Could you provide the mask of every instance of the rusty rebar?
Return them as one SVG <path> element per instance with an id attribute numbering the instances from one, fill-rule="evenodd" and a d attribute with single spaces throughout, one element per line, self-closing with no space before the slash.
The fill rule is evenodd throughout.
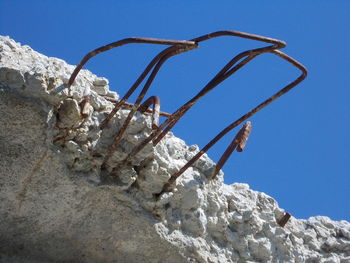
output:
<path id="1" fill-rule="evenodd" d="M 302 72 L 300 76 L 292 82 L 287 85 L 279 91 L 257 106 L 251 110 L 229 125 L 224 129 L 205 146 L 185 165 L 177 172 L 171 176 L 169 180 L 164 186 L 162 190 L 159 195 L 165 192 L 170 191 L 177 178 L 191 166 L 206 152 L 217 142 L 225 135 L 230 131 L 252 116 L 275 100 L 283 95 L 289 91 L 298 84 L 305 79 L 307 75 L 307 71 L 305 67 L 297 61 L 284 53 L 276 50 L 268 51 L 284 59 L 296 67 Z"/>
<path id="2" fill-rule="evenodd" d="M 139 106 L 138 111 L 143 112 L 144 112 L 152 105 L 153 105 L 152 120 L 152 129 L 157 129 L 159 124 L 160 108 L 160 100 L 158 96 L 152 96 L 149 98 L 143 103 Z"/>
<path id="3" fill-rule="evenodd" d="M 252 126 L 250 121 L 247 121 L 245 125 L 241 128 L 240 132 L 236 135 L 238 143 L 237 146 L 237 152 L 241 152 L 243 151 L 245 147 L 251 132 Z"/>
<path id="4" fill-rule="evenodd" d="M 105 165 L 117 147 L 123 136 L 134 114 L 138 109 L 145 95 L 158 72 L 166 60 L 175 55 L 195 49 L 198 45 L 194 42 L 190 42 L 192 45 L 186 46 L 174 46 L 170 47 L 159 53 L 156 57 L 157 59 L 161 55 L 154 67 L 142 90 L 137 98 L 136 102 L 135 102 L 122 126 L 119 130 L 117 134 L 114 138 L 112 144 L 109 149 L 105 157 L 103 162 L 102 167 L 105 167 Z M 121 106 L 125 96 L 115 107 Z M 156 60 L 154 58 L 150 64 L 154 64 L 152 63 Z M 103 122 L 101 128 L 102 128 L 104 124 Z M 149 68 L 147 66 L 146 70 Z M 108 116 L 106 119 L 107 120 Z"/>
<path id="5" fill-rule="evenodd" d="M 101 122 L 100 127 L 102 129 L 106 127 L 108 123 L 111 119 L 118 111 L 120 108 L 137 88 L 156 64 L 165 56 L 169 53 L 173 52 L 175 47 L 175 49 L 178 50 L 178 54 L 197 48 L 198 46 L 195 42 L 191 41 L 187 41 L 187 46 L 182 46 L 178 45 L 176 46 L 172 46 L 164 50 L 154 57 L 132 86 L 120 101 L 104 120 Z"/>
<path id="6" fill-rule="evenodd" d="M 229 61 L 205 87 L 194 97 L 177 110 L 166 120 L 162 123 L 156 131 L 155 131 L 129 154 L 125 159 L 114 168 L 112 173 L 116 174 L 120 168 L 129 163 L 132 158 L 146 146 L 152 139 L 155 146 L 169 131 L 188 110 L 202 97 L 226 79 L 258 55 L 277 49 L 285 47 L 285 42 L 279 40 L 256 35 L 235 31 L 217 31 L 191 40 L 197 43 L 203 41 L 216 37 L 223 36 L 236 36 L 260 41 L 273 44 L 272 46 L 263 47 L 242 52 Z M 239 63 L 235 65 L 238 61 Z"/>
<path id="7" fill-rule="evenodd" d="M 168 125 L 173 125 L 170 127 L 173 127 L 176 123 L 179 118 L 181 118 L 194 103 L 193 101 L 193 104 L 189 103 L 187 103 L 181 107 L 181 108 L 176 111 L 166 120 L 159 126 L 157 130 L 153 131 L 149 137 L 147 138 L 132 150 L 125 159 L 120 162 L 117 166 L 113 168 L 111 175 L 117 174 L 117 173 L 122 166 L 128 165 L 132 158 L 142 150 L 149 142 L 153 141 L 153 145 L 155 146 L 160 140 L 160 139 L 164 137 L 168 131 L 168 130 L 164 132 L 163 129 L 168 127 Z M 247 62 L 244 60 L 238 64 L 236 68 L 237 71 L 240 67 L 242 67 Z M 239 55 L 234 58 L 231 62 L 234 60 L 235 62 L 240 60 L 240 56 Z M 110 157 L 112 152 L 109 152 L 109 154 L 108 158 Z M 220 83 L 214 83 L 217 85 Z M 175 119 L 175 122 L 171 122 L 174 121 Z M 158 137 L 161 136 L 161 138 Z M 246 52 L 241 52 L 244 53 Z"/>
<path id="8" fill-rule="evenodd" d="M 125 101 L 121 108 L 125 108 L 130 109 L 134 106 L 134 104 L 126 102 Z M 118 103 L 121 101 L 114 98 L 104 96 L 105 99 L 113 103 Z M 166 112 L 160 111 L 159 110 L 159 115 L 167 118 L 171 116 L 171 114 Z M 149 114 L 153 114 L 153 110 L 149 108 L 148 108 L 142 113 Z"/>
<path id="9" fill-rule="evenodd" d="M 247 141 L 251 131 L 252 126 L 250 121 L 247 121 L 233 139 L 220 158 L 216 165 L 211 178 L 212 179 L 216 178 L 217 175 L 224 165 L 232 153 L 235 149 L 239 152 L 242 152 L 245 147 Z"/>
<path id="10" fill-rule="evenodd" d="M 178 177 L 205 153 L 210 148 L 227 133 L 235 127 L 284 94 L 298 84 L 305 78 L 307 73 L 305 68 L 299 63 L 285 54 L 276 50 L 285 47 L 285 42 L 278 40 L 261 36 L 234 31 L 218 31 L 187 41 L 178 41 L 170 43 L 171 40 L 148 39 L 140 38 L 133 38 L 121 40 L 102 47 L 91 52 L 84 58 L 73 73 L 69 81 L 69 87 L 73 83 L 74 79 L 82 67 L 92 56 L 118 46 L 129 43 L 146 43 L 174 45 L 159 53 L 149 64 L 140 76 L 122 99 L 117 104 L 110 114 L 102 123 L 100 127 L 103 129 L 116 112 L 126 103 L 126 99 L 132 94 L 152 69 L 152 71 L 136 101 L 132 106 L 128 115 L 117 135 L 116 135 L 103 163 L 103 167 L 122 138 L 134 114 L 137 110 L 144 111 L 148 111 L 149 106 L 154 103 L 153 116 L 153 125 L 154 130 L 149 137 L 131 151 L 127 157 L 112 170 L 112 174 L 117 173 L 120 167 L 128 164 L 133 156 L 139 153 L 151 140 L 155 146 L 179 120 L 198 100 L 246 64 L 259 55 L 269 52 L 281 57 L 300 69 L 302 73 L 297 79 L 231 124 L 222 131 L 211 141 L 184 166 L 176 173 L 172 176 L 164 187 L 161 193 L 170 190 L 172 185 Z M 219 71 L 215 77 L 195 96 L 172 114 L 168 114 L 168 119 L 159 126 L 154 121 L 158 119 L 160 112 L 156 108 L 156 101 L 151 98 L 142 105 L 140 105 L 151 84 L 163 63 L 169 58 L 174 55 L 196 48 L 199 42 L 220 36 L 235 36 L 269 43 L 273 45 L 242 52 L 236 56 Z M 224 153 L 215 169 L 213 176 L 214 178 L 233 150 L 242 151 L 244 147 L 250 131 L 247 124 L 244 129 L 242 129 L 231 143 Z"/>
<path id="11" fill-rule="evenodd" d="M 284 227 L 291 217 L 291 214 L 287 212 L 277 221 L 277 222 L 280 227 Z"/>
<path id="12" fill-rule="evenodd" d="M 135 37 L 131 38 L 127 38 L 105 45 L 98 48 L 90 52 L 86 55 L 84 57 L 76 67 L 71 75 L 67 85 L 69 90 L 78 74 L 84 65 L 93 57 L 101 53 L 123 45 L 135 43 L 142 44 L 152 44 L 169 45 L 173 46 L 176 45 L 179 50 L 188 48 L 188 46 L 197 47 L 196 43 L 192 41 L 180 40 L 157 39 L 155 38 L 144 38 Z M 117 112 L 120 108 L 137 88 L 158 61 L 167 53 L 173 51 L 168 49 L 161 52 L 150 62 L 146 68 L 125 95 L 108 115 L 105 120 L 101 122 L 100 128 L 103 129 L 107 125 L 110 120 Z"/>
<path id="13" fill-rule="evenodd" d="M 80 103 L 81 113 L 81 114 L 83 118 L 87 118 L 89 115 L 90 98 L 90 96 L 86 95 L 88 96 L 84 96 L 82 102 Z"/>
<path id="14" fill-rule="evenodd" d="M 172 45 L 183 45 L 185 46 L 189 44 L 189 41 L 181 40 L 170 40 L 166 39 L 148 38 L 134 37 L 130 37 L 132 38 L 127 38 L 108 44 L 95 49 L 84 56 L 84 57 L 76 67 L 72 74 L 71 74 L 70 78 L 68 82 L 68 88 L 70 88 L 74 81 L 76 77 L 82 68 L 90 59 L 98 54 L 105 52 L 114 48 L 119 47 L 123 45 L 135 43 L 144 44 L 149 44 Z"/>
<path id="15" fill-rule="evenodd" d="M 242 67 L 250 61 L 256 56 L 261 54 L 272 50 L 284 48 L 287 44 L 283 41 L 258 35 L 235 31 L 219 31 L 210 33 L 190 40 L 197 43 L 211 39 L 216 37 L 227 36 L 231 36 L 249 39 L 267 43 L 274 44 L 272 46 L 268 46 L 260 48 L 248 50 L 237 55 L 219 71 L 215 77 L 194 97 L 173 113 L 171 119 L 166 121 L 170 124 L 160 133 L 160 134 L 154 141 L 155 145 L 166 135 L 186 112 L 201 98 L 218 85 L 225 80 Z M 244 58 L 245 59 L 234 67 L 232 66 Z"/>

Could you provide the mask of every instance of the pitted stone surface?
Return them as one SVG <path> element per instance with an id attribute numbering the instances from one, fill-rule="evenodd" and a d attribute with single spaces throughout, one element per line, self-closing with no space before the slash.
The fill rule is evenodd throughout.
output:
<path id="1" fill-rule="evenodd" d="M 66 85 L 74 67 L 57 58 L 49 58 L 36 52 L 27 46 L 22 46 L 9 38 L 0 36 L 0 196 L 0 262 L 216 262 L 350 262 L 350 223 L 345 221 L 336 222 L 326 217 L 319 216 L 304 220 L 292 217 L 283 229 L 276 222 L 285 214 L 275 200 L 265 194 L 251 190 L 247 184 L 224 185 L 222 171 L 216 180 L 208 180 L 216 164 L 205 155 L 177 180 L 174 191 L 162 195 L 159 199 L 155 198 L 172 174 L 177 171 L 200 149 L 195 145 L 187 146 L 184 141 L 169 133 L 155 148 L 151 143 L 132 160 L 132 164 L 121 169 L 115 177 L 111 178 L 105 176 L 126 157 L 128 153 L 151 134 L 151 115 L 136 113 L 121 142 L 107 163 L 106 169 L 100 169 L 110 145 L 129 112 L 126 108 L 120 110 L 105 129 L 99 130 L 100 123 L 112 109 L 113 105 L 106 97 L 118 98 L 117 93 L 109 91 L 108 80 L 97 76 L 86 70 L 81 71 L 69 92 Z M 90 99 L 91 107 L 87 119 L 81 116 L 81 104 L 87 95 Z"/>

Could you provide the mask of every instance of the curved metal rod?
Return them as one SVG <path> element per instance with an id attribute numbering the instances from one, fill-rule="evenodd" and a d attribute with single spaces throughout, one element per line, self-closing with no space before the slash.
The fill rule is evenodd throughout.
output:
<path id="1" fill-rule="evenodd" d="M 243 52 L 238 55 L 231 60 L 228 64 L 233 64 L 237 62 L 242 59 L 244 59 L 230 70 L 222 73 L 223 74 L 218 75 L 211 80 L 198 94 L 186 103 L 173 113 L 171 117 L 167 119 L 164 123 L 164 128 L 159 127 L 157 131 L 157 138 L 153 140 L 155 146 L 175 125 L 184 114 L 201 98 L 217 86 L 226 79 L 245 65 L 250 61 L 256 56 L 265 52 L 265 48 L 260 48 L 262 49 L 251 50 Z M 250 51 L 256 51 L 256 54 L 250 55 Z"/>
<path id="2" fill-rule="evenodd" d="M 70 88 L 74 81 L 76 77 L 84 65 L 94 56 L 101 53 L 112 49 L 126 44 L 137 43 L 150 44 L 171 45 L 190 45 L 189 41 L 179 40 L 158 39 L 154 38 L 147 38 L 134 37 L 130 38 L 126 38 L 106 45 L 100 47 L 90 52 L 86 55 L 84 57 L 76 67 L 72 74 L 71 74 L 70 78 L 68 82 L 68 89 Z"/>
<path id="3" fill-rule="evenodd" d="M 104 159 L 104 161 L 101 167 L 103 168 L 117 147 L 118 144 L 121 140 L 134 114 L 138 109 L 141 103 L 141 102 L 149 88 L 159 70 L 166 60 L 175 55 L 192 50 L 198 47 L 197 43 L 193 46 L 173 46 L 168 48 L 155 57 L 158 57 L 161 53 L 162 56 L 154 67 L 154 68 L 149 77 L 138 97 L 135 103 L 131 109 L 127 117 L 122 126 L 113 140 L 112 144 L 109 149 Z M 120 103 L 124 100 L 122 99 L 118 104 L 123 105 Z M 153 63 L 153 59 L 151 63 Z"/>
<path id="4" fill-rule="evenodd" d="M 112 171 L 111 175 L 117 174 L 120 168 L 124 166 L 129 164 L 132 158 L 142 150 L 149 142 L 153 141 L 153 144 L 156 145 L 159 141 L 157 137 L 162 133 L 162 136 L 165 136 L 166 132 L 161 133 L 170 123 L 173 127 L 175 125 L 174 120 L 177 121 L 198 99 L 206 94 L 210 90 L 216 86 L 250 61 L 259 54 L 263 54 L 259 51 L 264 49 L 265 51 L 266 47 L 257 49 L 249 50 L 241 53 L 234 57 L 223 69 L 229 68 L 228 65 L 232 67 L 229 74 L 227 75 L 220 76 L 217 78 L 214 77 L 194 98 L 180 108 L 165 121 L 160 125 L 158 129 L 151 133 L 151 135 L 132 150 L 125 159 L 120 162 Z M 233 67 L 232 66 L 244 57 L 247 57 L 239 63 Z M 204 89 L 205 93 L 201 93 Z M 209 86 L 208 90 L 205 88 Z M 223 70 L 219 71 L 223 73 Z M 271 46 L 267 47 L 270 48 Z"/>
<path id="5" fill-rule="evenodd" d="M 225 135 L 234 128 L 252 116 L 275 100 L 283 95 L 289 91 L 297 85 L 306 78 L 307 74 L 307 69 L 300 63 L 294 59 L 290 57 L 281 51 L 274 50 L 270 52 L 284 59 L 296 67 L 302 72 L 300 76 L 292 82 L 276 93 L 244 115 L 229 125 L 224 129 L 205 146 L 185 165 L 176 173 L 172 175 L 168 182 L 164 186 L 162 190 L 158 195 L 160 195 L 164 192 L 170 191 L 177 178 L 191 166 L 206 152 L 217 142 Z"/>
<path id="6" fill-rule="evenodd" d="M 261 48 L 249 50 L 241 53 L 235 57 L 221 69 L 213 79 L 194 97 L 173 113 L 171 119 L 165 120 L 169 125 L 162 131 L 154 141 L 154 145 L 156 145 L 173 127 L 186 112 L 202 97 L 210 91 L 255 57 L 256 55 L 278 49 L 284 48 L 287 44 L 283 41 L 279 40 L 262 36 L 235 31 L 219 31 L 210 33 L 190 40 L 196 42 L 196 43 L 208 40 L 212 38 L 223 36 L 231 36 L 244 38 L 263 42 L 272 44 L 274 45 Z M 232 68 L 232 66 L 244 57 L 248 57 L 235 67 Z"/>
<path id="7" fill-rule="evenodd" d="M 243 38 L 272 44 L 274 45 L 276 49 L 280 49 L 286 46 L 286 44 L 284 41 L 259 35 L 242 32 L 238 31 L 226 30 L 220 30 L 222 31 L 217 31 L 207 34 L 201 36 L 193 39 L 191 39 L 191 41 L 200 42 L 208 40 L 212 38 L 218 37 L 221 36 L 231 36 Z"/>
<path id="8" fill-rule="evenodd" d="M 222 155 L 217 163 L 213 172 L 212 175 L 211 179 L 215 179 L 217 175 L 224 165 L 232 153 L 235 149 L 239 152 L 242 152 L 245 147 L 247 141 L 251 131 L 252 126 L 250 121 L 247 121 L 233 139 Z"/>
<path id="9" fill-rule="evenodd" d="M 119 100 L 115 99 L 110 97 L 104 96 L 105 99 L 113 103 L 119 103 Z M 130 109 L 132 108 L 134 104 L 126 102 L 122 105 L 122 109 L 123 107 L 126 108 Z M 171 116 L 171 114 L 166 112 L 159 111 L 159 115 L 164 117 L 168 117 L 167 118 Z M 154 111 L 148 108 L 143 112 L 147 114 L 152 114 L 153 112 Z M 140 108 L 142 106 L 141 104 Z"/>
<path id="10" fill-rule="evenodd" d="M 285 42 L 275 39 L 257 35 L 234 31 L 218 31 L 198 37 L 191 40 L 188 42 L 194 42 L 198 45 L 198 43 L 209 39 L 221 36 L 232 36 L 255 40 L 272 44 L 274 45 L 243 52 L 231 60 L 197 95 L 179 109 L 162 124 L 155 133 L 151 134 L 147 141 L 142 142 L 142 148 L 137 150 L 136 155 L 149 141 L 154 140 L 154 145 L 156 145 L 177 122 L 193 105 L 197 101 L 203 96 L 227 78 L 253 58 L 255 54 L 285 47 Z M 115 137 L 111 146 L 105 158 L 104 165 L 110 157 L 112 153 L 117 146 L 126 130 L 127 126 L 130 122 L 133 115 L 143 98 L 154 78 L 153 73 L 157 73 L 160 68 L 156 69 L 157 64 L 139 96 L 134 106 L 131 110 L 121 129 Z M 197 46 L 186 46 L 176 51 L 175 49 L 173 55 L 170 51 L 168 54 L 164 54 L 164 61 L 159 60 L 158 65 L 161 65 L 166 59 L 175 54 L 181 53 L 193 49 L 197 47 Z M 126 99 L 123 98 L 109 115 L 102 123 L 100 127 L 103 129 L 107 123 L 118 110 Z M 230 70 L 232 66 L 246 56 L 250 56 L 246 60 Z M 164 52 L 175 47 L 171 47 L 162 52 Z M 117 171 L 113 169 L 114 173 Z M 165 127 L 166 129 L 162 132 Z M 151 63 L 155 61 L 154 59 Z"/>
<path id="11" fill-rule="evenodd" d="M 100 129 L 102 129 L 106 127 L 108 123 L 111 119 L 118 111 L 126 101 L 141 83 L 145 78 L 152 68 L 154 68 L 157 62 L 159 62 L 162 58 L 163 57 L 170 53 L 174 51 L 174 49 L 179 50 L 178 54 L 197 48 L 198 46 L 195 42 L 191 41 L 187 41 L 187 46 L 183 46 L 177 45 L 167 48 L 154 57 L 150 63 L 148 64 L 146 68 L 141 74 L 135 82 L 124 96 L 117 104 L 114 108 L 108 115 L 101 123 L 100 125 Z"/>
<path id="12" fill-rule="evenodd" d="M 146 112 L 151 105 L 153 105 L 152 118 L 152 129 L 157 129 L 159 124 L 160 108 L 160 98 L 157 96 L 150 96 L 144 103 L 143 102 L 137 110 L 143 113 Z"/>

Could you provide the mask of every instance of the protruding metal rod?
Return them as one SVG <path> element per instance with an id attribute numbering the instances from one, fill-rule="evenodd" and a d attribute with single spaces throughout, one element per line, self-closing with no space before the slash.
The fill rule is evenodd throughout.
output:
<path id="1" fill-rule="evenodd" d="M 184 166 L 176 173 L 172 175 L 168 182 L 164 185 L 163 189 L 159 194 L 159 195 L 164 192 L 170 191 L 177 178 L 192 165 L 206 152 L 217 142 L 225 135 L 230 131 L 252 116 L 275 100 L 283 95 L 289 91 L 298 84 L 305 79 L 307 75 L 307 71 L 305 67 L 297 61 L 284 53 L 280 51 L 274 50 L 270 52 L 284 59 L 296 67 L 302 72 L 300 76 L 292 82 L 276 93 L 244 115 L 237 120 L 232 123 L 223 130 L 213 139 L 205 146 Z"/>
<path id="2" fill-rule="evenodd" d="M 87 118 L 89 115 L 90 98 L 90 96 L 86 95 L 88 96 L 84 96 L 84 97 L 81 103 L 80 102 L 81 114 L 83 118 Z"/>
<path id="3" fill-rule="evenodd" d="M 173 127 L 186 112 L 202 97 L 242 67 L 256 56 L 266 52 L 283 48 L 287 45 L 284 41 L 257 35 L 236 31 L 218 31 L 208 34 L 193 39 L 191 40 L 197 43 L 208 40 L 212 38 L 224 36 L 228 36 L 239 37 L 263 42 L 273 44 L 272 46 L 263 47 L 263 48 L 254 49 L 243 52 L 236 56 L 220 70 L 217 74 L 198 94 L 172 114 L 173 116 L 170 120 L 166 120 L 169 124 L 160 134 L 155 140 L 154 138 L 154 144 L 157 144 Z M 243 58 L 245 59 L 234 67 L 232 66 Z"/>
<path id="4" fill-rule="evenodd" d="M 135 43 L 148 44 L 172 45 L 176 45 L 179 50 L 183 49 L 188 46 L 197 47 L 197 45 L 194 41 L 178 40 L 159 39 L 153 38 L 144 38 L 135 37 L 123 39 L 103 46 L 102 46 L 88 53 L 80 62 L 72 73 L 68 82 L 68 90 L 70 88 L 83 66 L 93 57 L 101 53 L 123 45 Z M 103 129 L 107 125 L 109 121 L 137 88 L 154 66 L 163 56 L 172 51 L 171 47 L 159 53 L 149 64 L 125 95 L 101 124 L 100 128 Z"/>
<path id="5" fill-rule="evenodd" d="M 169 131 L 188 110 L 203 96 L 222 82 L 247 63 L 260 54 L 276 49 L 285 47 L 285 42 L 279 40 L 256 35 L 235 31 L 218 31 L 193 39 L 196 43 L 220 36 L 236 36 L 256 40 L 273 44 L 272 46 L 249 50 L 241 53 L 233 58 L 198 94 L 172 114 L 168 119 L 161 124 L 157 131 L 153 133 L 130 153 L 126 158 L 113 169 L 113 174 L 117 173 L 118 169 L 129 163 L 132 158 L 146 146 L 152 139 L 155 146 Z M 233 66 L 238 62 L 237 66 Z"/>
<path id="6" fill-rule="evenodd" d="M 291 217 L 291 214 L 287 212 L 286 212 L 284 216 L 277 221 L 277 222 L 280 227 L 284 227 Z"/>
<path id="7" fill-rule="evenodd" d="M 252 126 L 250 121 L 247 121 L 245 125 L 242 127 L 240 131 L 237 135 L 237 139 L 238 143 L 237 148 L 237 152 L 242 152 L 244 149 L 246 145 L 248 139 L 251 132 Z"/>
<path id="8" fill-rule="evenodd" d="M 186 103 L 166 120 L 160 125 L 158 129 L 154 131 L 151 135 L 132 150 L 127 157 L 116 166 L 113 170 L 112 174 L 116 174 L 122 166 L 128 165 L 132 158 L 137 154 L 151 141 L 152 141 L 155 146 L 160 140 L 162 138 L 165 136 L 168 131 L 164 132 L 163 129 L 165 129 L 169 124 L 171 125 L 175 125 L 177 120 L 183 116 L 186 112 L 194 103 L 193 104 L 189 103 Z M 242 53 L 238 55 L 227 64 L 231 64 L 240 60 L 245 52 L 242 52 Z M 249 61 L 243 60 L 232 69 L 238 70 L 241 67 Z M 218 82 L 214 83 L 213 81 L 213 83 L 217 85 L 220 83 Z M 251 60 L 249 57 L 247 59 Z M 159 136 L 163 137 L 159 138 Z"/>
<path id="9" fill-rule="evenodd" d="M 261 36 L 234 31 L 218 31 L 187 41 L 183 41 L 182 45 L 175 45 L 166 49 L 160 53 L 154 58 L 127 93 L 117 104 L 111 113 L 101 124 L 101 129 L 106 126 L 108 122 L 119 109 L 125 103 L 127 98 L 131 95 L 148 74 L 153 67 L 153 70 L 135 103 L 130 109 L 130 113 L 115 137 L 111 146 L 105 158 L 104 164 L 105 164 L 117 146 L 126 130 L 134 114 L 138 110 L 144 110 L 145 107 L 140 107 L 141 102 L 149 88 L 152 82 L 165 60 L 174 55 L 196 48 L 198 42 L 204 41 L 215 37 L 227 35 L 262 41 L 273 45 L 243 52 L 236 56 L 228 63 L 225 66 L 199 93 L 168 117 L 168 119 L 160 125 L 153 123 L 156 130 L 145 140 L 140 145 L 133 149 L 127 157 L 113 169 L 112 174 L 116 174 L 120 167 L 128 164 L 132 158 L 144 148 L 152 139 L 155 146 L 189 109 L 202 97 L 246 64 L 257 56 L 267 52 L 275 54 L 281 57 L 301 69 L 303 73 L 300 77 L 280 91 L 272 96 L 223 130 L 183 167 L 175 174 L 170 179 L 164 187 L 162 192 L 169 190 L 177 178 L 206 152 L 211 147 L 229 131 L 250 117 L 277 98 L 284 94 L 300 82 L 306 77 L 306 69 L 300 64 L 277 49 L 285 47 L 285 42 L 278 40 Z M 243 150 L 249 133 L 249 129 L 245 129 L 245 133 L 242 132 L 240 141 L 234 139 L 218 163 L 222 166 L 236 147 L 239 152 Z M 106 51 L 111 44 L 91 52 L 90 57 L 100 52 Z M 114 45 L 118 46 L 121 43 L 115 42 Z M 87 62 L 83 58 L 82 64 Z M 157 114 L 155 108 L 153 112 Z M 151 105 L 147 105 L 146 109 Z"/>
<path id="10" fill-rule="evenodd" d="M 159 133 L 160 133 L 154 141 L 155 145 L 172 129 L 182 117 L 197 101 L 217 86 L 235 72 L 241 68 L 255 57 L 252 55 L 247 57 L 235 66 L 229 75 L 222 74 L 213 78 L 198 94 L 186 103 L 173 113 L 171 117 L 164 122 L 164 130 L 159 129 Z M 235 63 L 244 57 L 244 53 L 250 53 L 248 52 L 243 52 L 237 56 L 229 62 L 229 64 L 234 61 Z"/>
<path id="11" fill-rule="evenodd" d="M 173 45 L 182 45 L 186 46 L 186 45 L 190 44 L 189 41 L 181 40 L 170 40 L 166 39 L 148 38 L 134 37 L 130 37 L 132 38 L 127 38 L 105 45 L 100 47 L 90 52 L 86 55 L 84 57 L 76 67 L 71 76 L 68 82 L 68 89 L 72 85 L 76 77 L 84 65 L 93 57 L 100 53 L 105 52 L 114 48 L 119 47 L 126 44 L 136 43 L 147 44 Z"/>
<path id="12" fill-rule="evenodd" d="M 134 105 L 134 104 L 126 102 L 122 105 L 122 108 L 126 108 L 131 109 Z M 159 110 L 159 115 L 164 117 L 168 117 L 167 118 L 171 116 L 171 114 L 166 112 L 160 111 Z M 114 103 L 119 103 L 120 100 L 118 100 L 113 98 L 107 97 L 103 97 L 107 100 Z M 153 113 L 153 109 L 148 108 L 142 113 L 151 114 Z"/>
<path id="13" fill-rule="evenodd" d="M 126 158 L 122 161 L 112 170 L 115 175 L 122 166 L 128 165 L 132 158 L 137 154 L 152 140 L 154 145 L 156 145 L 176 123 L 189 109 L 198 100 L 208 92 L 227 78 L 250 61 L 257 56 L 260 55 L 263 50 L 266 50 L 266 48 L 260 48 L 243 52 L 236 56 L 224 67 L 225 71 L 222 70 L 220 71 L 221 75 L 217 74 L 217 76 L 212 79 L 196 96 L 182 106 L 176 111 L 166 120 L 160 125 L 158 129 L 151 134 L 151 135 L 132 150 Z M 222 74 L 226 72 L 230 72 L 228 74 L 224 75 Z M 239 61 L 240 61 L 236 66 L 232 66 Z M 268 47 L 267 46 L 268 50 L 272 47 Z M 241 61 L 242 58 L 246 58 Z"/>
<path id="14" fill-rule="evenodd" d="M 158 129 L 160 110 L 160 98 L 157 96 L 151 96 L 151 97 L 147 99 L 144 103 L 141 104 L 138 110 L 141 112 L 144 112 L 148 110 L 151 105 L 153 105 L 152 120 L 152 129 Z"/>
<path id="15" fill-rule="evenodd" d="M 242 152 L 245 147 L 247 141 L 251 131 L 252 126 L 250 121 L 247 121 L 242 127 L 235 137 L 233 139 L 229 146 L 228 146 L 218 162 L 217 163 L 212 175 L 212 179 L 215 179 L 217 175 L 224 165 L 235 149 L 239 152 Z"/>
<path id="16" fill-rule="evenodd" d="M 252 59 L 258 54 L 274 49 L 285 47 L 285 42 L 279 40 L 256 35 L 235 31 L 217 31 L 188 41 L 187 46 L 185 45 L 180 48 L 176 48 L 176 46 L 171 47 L 163 51 L 154 59 L 152 61 L 145 71 L 135 83 L 124 98 L 120 101 L 106 119 L 101 124 L 101 130 L 105 127 L 114 114 L 118 111 L 121 106 L 144 78 L 158 58 L 159 60 L 147 82 L 143 90 L 140 94 L 135 104 L 135 108 L 132 108 L 122 127 L 117 134 L 109 151 L 105 158 L 105 163 L 109 158 L 121 139 L 134 113 L 148 89 L 150 84 L 154 78 L 153 73 L 158 73 L 157 65 L 162 65 L 166 59 L 175 54 L 178 54 L 196 48 L 198 43 L 215 37 L 224 36 L 232 36 L 245 38 L 273 44 L 272 46 L 247 51 L 242 53 L 234 58 L 209 82 L 207 86 L 200 91 L 195 97 L 183 106 L 170 117 L 164 124 L 159 127 L 157 132 L 150 136 L 153 137 L 146 140 L 149 141 L 153 140 L 155 146 L 165 135 L 189 109 L 197 101 L 208 92 L 219 84 Z M 231 68 L 237 62 L 244 57 L 248 57 L 235 67 Z M 171 52 L 167 53 L 166 52 L 172 49 L 173 47 L 176 51 L 172 54 Z M 158 56 L 163 55 L 164 61 Z M 142 142 L 143 147 L 148 143 Z"/>
<path id="17" fill-rule="evenodd" d="M 197 48 L 197 43 L 196 45 L 184 46 L 186 47 L 180 46 L 173 46 L 161 52 L 162 56 L 159 60 L 155 66 L 142 90 L 139 95 L 134 105 L 131 109 L 127 117 L 122 126 L 113 140 L 112 144 L 109 149 L 106 155 L 102 166 L 104 166 L 111 156 L 115 150 L 122 138 L 134 114 L 138 109 L 141 103 L 141 102 L 149 88 L 159 70 L 166 60 L 175 55 Z M 117 104 L 116 108 L 120 104 L 121 107 L 124 98 Z M 112 173 L 115 173 L 115 169 L 113 169 Z M 158 57 L 159 55 L 155 56 Z M 108 116 L 106 119 L 107 120 Z"/>
<path id="18" fill-rule="evenodd" d="M 154 57 L 132 86 L 124 96 L 115 107 L 103 121 L 101 122 L 100 127 L 102 129 L 106 127 L 108 123 L 111 119 L 118 111 L 126 101 L 128 99 L 141 83 L 156 64 L 165 56 L 170 53 L 174 51 L 174 49 L 178 50 L 178 54 L 197 48 L 198 46 L 195 42 L 191 41 L 187 41 L 185 46 L 183 45 L 178 45 L 167 48 Z"/>

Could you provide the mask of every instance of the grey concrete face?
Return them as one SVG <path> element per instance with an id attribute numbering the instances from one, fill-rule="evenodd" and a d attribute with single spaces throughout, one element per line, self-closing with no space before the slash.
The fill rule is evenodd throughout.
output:
<path id="1" fill-rule="evenodd" d="M 13 93 L 2 92 L 0 98 L 0 125 L 1 129 L 0 146 L 0 158 L 1 162 L 0 171 L 0 253 L 5 263 L 13 260 L 19 262 L 163 262 L 164 257 L 171 262 L 186 262 L 177 249 L 159 236 L 155 230 L 155 220 L 135 203 L 119 199 L 113 188 L 109 186 L 91 186 L 81 179 L 81 174 L 70 171 L 62 160 L 60 152 L 49 144 L 46 133 L 48 129 L 47 114 L 37 102 L 27 102 Z"/>
<path id="2" fill-rule="evenodd" d="M 198 262 L 202 263 L 241 262 L 350 262 L 350 223 L 345 221 L 336 222 L 321 216 L 303 220 L 292 217 L 283 229 L 276 222 L 285 214 L 275 200 L 263 193 L 251 190 L 247 184 L 224 185 L 222 171 L 216 180 L 208 180 L 215 165 L 206 154 L 178 179 L 173 192 L 163 194 L 158 200 L 154 198 L 173 173 L 179 169 L 199 151 L 196 145 L 189 146 L 182 140 L 170 133 L 155 147 L 150 144 L 110 181 L 101 180 L 114 167 L 137 145 L 151 133 L 151 116 L 136 113 L 121 143 L 107 163 L 107 171 L 101 172 L 101 164 L 115 134 L 121 126 L 129 111 L 122 109 L 102 132 L 98 127 L 113 106 L 104 96 L 118 98 L 117 94 L 108 90 L 108 81 L 85 70 L 80 73 L 70 91 L 64 86 L 74 68 L 61 60 L 47 57 L 36 52 L 27 46 L 22 46 L 9 38 L 0 37 L 0 262 L 171 262 Z M 81 117 L 79 105 L 85 95 L 90 96 L 89 116 L 85 119 Z"/>

